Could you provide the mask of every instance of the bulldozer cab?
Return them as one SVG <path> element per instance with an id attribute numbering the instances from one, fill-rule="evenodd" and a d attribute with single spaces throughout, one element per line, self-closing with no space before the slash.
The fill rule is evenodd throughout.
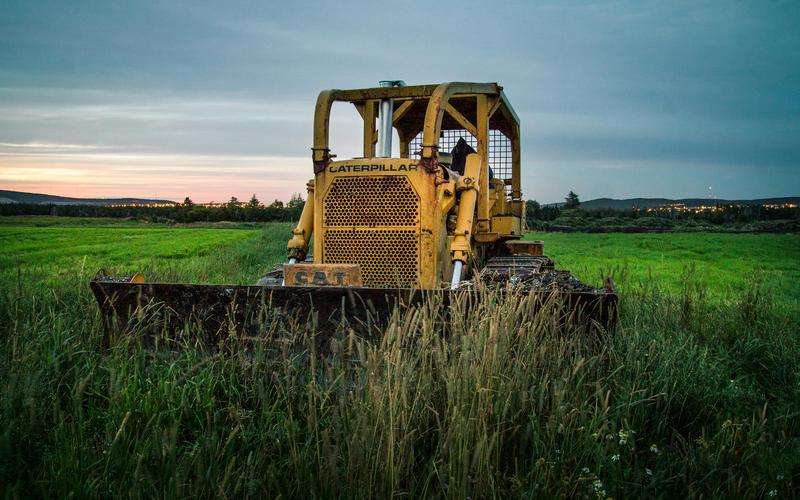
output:
<path id="1" fill-rule="evenodd" d="M 451 281 L 454 269 L 466 275 L 477 249 L 522 236 L 524 204 L 521 199 L 519 121 L 499 84 L 493 83 L 445 83 L 437 85 L 405 86 L 402 82 L 388 81 L 375 88 L 347 90 L 327 90 L 320 93 L 315 108 L 312 156 L 315 177 L 309 186 L 307 209 L 289 245 L 290 263 L 303 261 L 313 233 L 313 263 L 320 265 L 358 264 L 364 285 L 391 288 L 437 288 Z M 330 113 L 334 102 L 350 102 L 362 117 L 362 157 L 339 160 L 329 142 Z M 399 157 L 391 158 L 392 130 L 399 137 Z M 473 195 L 462 196 L 468 188 Z M 320 266 L 320 277 L 326 271 Z M 470 161 L 475 171 L 469 172 Z"/>
<path id="2" fill-rule="evenodd" d="M 399 157 L 418 161 L 429 169 L 438 162 L 449 163 L 451 154 L 460 142 L 479 155 L 488 177 L 502 181 L 504 197 L 508 203 L 507 213 L 522 217 L 525 208 L 521 196 L 520 161 L 520 130 L 519 119 L 500 85 L 496 83 L 476 83 L 454 82 L 431 85 L 406 86 L 400 81 L 385 81 L 381 87 L 347 90 L 327 90 L 320 93 L 316 103 L 314 121 L 313 158 L 315 174 L 322 172 L 336 156 L 329 142 L 330 115 L 333 102 L 348 102 L 354 105 L 363 121 L 362 147 L 364 159 L 391 156 L 391 130 L 396 131 L 399 138 Z M 487 215 L 490 201 L 479 195 L 479 203 Z M 457 154 L 452 159 L 458 173 Z M 479 218 L 485 228 L 489 221 Z"/>

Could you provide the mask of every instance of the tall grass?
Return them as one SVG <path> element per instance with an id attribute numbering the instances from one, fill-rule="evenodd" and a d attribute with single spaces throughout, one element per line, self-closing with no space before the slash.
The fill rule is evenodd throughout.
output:
<path id="1" fill-rule="evenodd" d="M 103 356 L 100 320 L 84 280 L 73 276 L 56 285 L 6 278 L 0 300 L 3 341 L 0 347 L 0 423 L 0 482 L 7 496 L 240 496 L 517 496 L 734 496 L 795 495 L 800 477 L 800 397 L 798 319 L 774 310 L 756 283 L 735 301 L 715 301 L 686 274 L 682 294 L 667 294 L 650 284 L 625 287 L 620 328 L 613 334 L 588 336 L 555 325 L 547 309 L 531 315 L 527 298 L 488 293 L 479 304 L 454 303 L 448 321 L 437 303 L 395 313 L 380 340 L 366 340 L 343 330 L 323 355 L 305 324 L 265 320 L 262 339 L 253 347 L 215 355 L 191 344 L 178 351 L 140 349 L 136 337 L 122 340 Z"/>

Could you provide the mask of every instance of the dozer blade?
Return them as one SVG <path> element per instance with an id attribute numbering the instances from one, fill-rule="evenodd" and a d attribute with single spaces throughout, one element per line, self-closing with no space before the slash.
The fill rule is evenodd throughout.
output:
<path id="1" fill-rule="evenodd" d="M 471 300 L 481 300 L 481 292 L 472 289 L 427 291 L 362 287 L 319 287 L 240 285 L 214 285 L 151 283 L 136 283 L 103 275 L 91 281 L 90 286 L 101 310 L 105 331 L 105 346 L 117 333 L 142 335 L 144 342 L 166 336 L 171 342 L 189 338 L 214 347 L 232 338 L 255 340 L 264 334 L 264 323 L 274 320 L 304 322 L 318 333 L 335 331 L 344 326 L 367 336 L 378 334 L 396 307 L 407 307 L 419 304 L 427 298 L 437 300 L 445 308 L 458 296 Z M 616 321 L 616 294 L 605 291 L 587 292 L 525 292 L 533 295 L 531 315 L 553 297 L 560 303 L 561 317 L 585 325 L 587 330 L 599 328 L 610 330 Z"/>
<path id="2" fill-rule="evenodd" d="M 307 322 L 320 331 L 331 331 L 345 322 L 366 331 L 386 320 L 386 315 L 395 307 L 411 303 L 414 298 L 410 291 L 372 288 L 336 287 L 320 287 L 151 283 L 145 284 L 106 280 L 92 280 L 90 286 L 100 308 L 107 339 L 117 333 L 141 333 L 146 337 L 166 333 L 173 340 L 179 340 L 187 334 L 211 346 L 231 337 L 258 338 L 264 324 L 279 315 L 281 320 Z"/>

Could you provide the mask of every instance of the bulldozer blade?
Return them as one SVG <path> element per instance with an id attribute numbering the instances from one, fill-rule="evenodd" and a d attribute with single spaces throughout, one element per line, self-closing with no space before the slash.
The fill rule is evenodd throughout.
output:
<path id="1" fill-rule="evenodd" d="M 378 334 L 395 308 L 413 306 L 433 296 L 446 308 L 457 296 L 469 296 L 467 300 L 480 300 L 480 293 L 470 290 L 436 290 L 430 291 L 361 287 L 340 287 L 176 284 L 166 283 L 134 283 L 105 276 L 91 281 L 90 286 L 100 308 L 105 332 L 105 347 L 116 334 L 143 334 L 147 340 L 165 333 L 173 342 L 189 336 L 208 345 L 218 345 L 230 338 L 255 339 L 263 335 L 264 320 L 278 314 L 281 321 L 306 321 L 319 332 L 332 332 L 344 325 L 366 335 Z M 589 330 L 599 327 L 609 331 L 616 321 L 617 294 L 599 291 L 595 292 L 535 292 L 532 314 L 556 294 L 566 317 L 586 325 Z"/>

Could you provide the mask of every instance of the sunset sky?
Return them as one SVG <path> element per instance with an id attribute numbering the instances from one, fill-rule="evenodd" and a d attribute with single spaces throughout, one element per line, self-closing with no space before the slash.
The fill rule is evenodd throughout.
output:
<path id="1" fill-rule="evenodd" d="M 322 89 L 374 86 L 380 79 L 402 79 L 411 84 L 451 81 L 496 81 L 503 85 L 523 124 L 523 195 L 545 202 L 559 201 L 572 188 L 584 199 L 607 196 L 756 198 L 800 194 L 800 1 L 764 2 L 468 2 L 209 2 L 17 1 L 4 1 L 0 32 L 0 188 L 81 197 L 133 196 L 208 201 L 256 195 L 262 200 L 287 199 L 310 179 L 311 118 L 317 93 Z M 334 109 L 332 147 L 341 159 L 358 154 L 360 131 L 355 111 L 343 105 Z"/>

